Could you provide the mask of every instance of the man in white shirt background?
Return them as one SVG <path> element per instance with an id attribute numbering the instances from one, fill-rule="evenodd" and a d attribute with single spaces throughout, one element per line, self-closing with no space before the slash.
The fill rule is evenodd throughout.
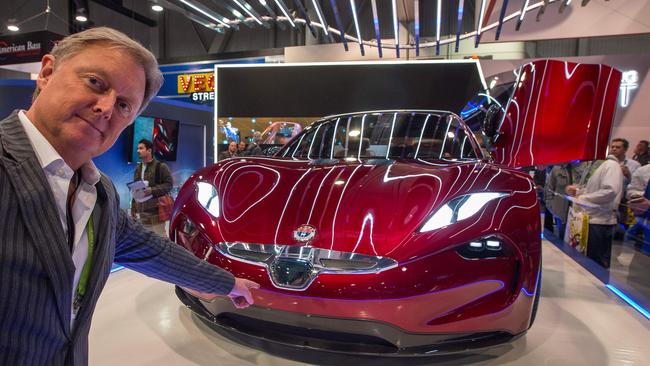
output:
<path id="1" fill-rule="evenodd" d="M 624 234 L 630 223 L 631 215 L 628 211 L 628 208 L 626 196 L 627 187 L 630 181 L 632 175 L 641 165 L 639 162 L 633 159 L 628 159 L 626 155 L 629 147 L 629 143 L 626 139 L 620 138 L 613 138 L 610 144 L 609 154 L 615 157 L 618 161 L 624 177 L 623 184 L 623 194 L 618 209 L 618 223 L 620 223 L 623 229 L 615 231 L 615 236 L 619 239 L 624 239 Z"/>
<path id="2" fill-rule="evenodd" d="M 588 216 L 589 226 L 587 244 L 587 256 L 605 268 L 609 268 L 611 260 L 611 253 L 613 233 L 617 220 L 617 210 L 622 196 L 623 186 L 623 173 L 615 156 L 609 155 L 607 160 L 582 164 L 588 164 L 582 175 L 586 174 L 585 179 L 580 179 L 586 183 L 584 187 L 574 184 L 566 186 L 566 194 L 575 198 L 572 204 L 579 206 Z"/>
<path id="3" fill-rule="evenodd" d="M 620 138 L 612 139 L 609 150 L 609 154 L 615 156 L 620 164 L 621 170 L 625 178 L 624 183 L 625 185 L 629 184 L 631 177 L 635 170 L 639 168 L 642 165 L 637 161 L 632 159 L 628 159 L 626 155 L 629 147 L 629 143 L 626 139 Z"/>

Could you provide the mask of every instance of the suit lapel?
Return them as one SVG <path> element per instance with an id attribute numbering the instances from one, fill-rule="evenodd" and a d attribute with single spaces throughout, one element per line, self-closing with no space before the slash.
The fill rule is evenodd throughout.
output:
<path id="1" fill-rule="evenodd" d="M 8 155 L 2 157 L 8 176 L 15 190 L 23 220 L 31 237 L 37 253 L 52 284 L 63 329 L 66 336 L 70 337 L 71 286 L 74 274 L 74 266 L 50 187 L 28 139 L 15 112 L 8 119 L 0 123 L 0 133 L 2 137 L 3 146 Z"/>

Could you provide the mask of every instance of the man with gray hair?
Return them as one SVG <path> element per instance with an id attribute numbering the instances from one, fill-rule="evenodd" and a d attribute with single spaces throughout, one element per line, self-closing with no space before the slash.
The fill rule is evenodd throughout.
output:
<path id="1" fill-rule="evenodd" d="M 139 44 L 120 32 L 107 28 L 95 28 L 66 37 L 42 60 L 32 104 L 28 111 L 16 110 L 0 124 L 0 297 L 0 365 L 86 365 L 88 353 L 88 334 L 95 305 L 108 276 L 113 261 L 152 277 L 171 282 L 207 299 L 220 295 L 229 296 L 236 307 L 245 307 L 253 303 L 250 289 L 259 287 L 254 282 L 238 278 L 223 270 L 198 259 L 186 250 L 144 228 L 119 209 L 119 198 L 110 179 L 97 170 L 91 159 L 110 149 L 121 133 L 147 105 L 160 88 L 162 79 L 155 57 Z"/>

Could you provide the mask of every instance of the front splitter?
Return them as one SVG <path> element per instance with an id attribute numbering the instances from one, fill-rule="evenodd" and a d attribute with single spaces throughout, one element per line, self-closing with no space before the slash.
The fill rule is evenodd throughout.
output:
<path id="1" fill-rule="evenodd" d="M 208 327 L 229 338 L 257 349 L 268 350 L 269 343 L 297 349 L 353 355 L 391 357 L 430 357 L 447 355 L 471 354 L 514 341 L 526 332 L 515 335 L 504 332 L 495 332 L 452 334 L 420 334 L 408 333 L 389 324 L 367 320 L 330 318 L 270 309 L 264 309 L 253 306 L 242 310 L 235 310 L 228 298 L 218 299 L 212 303 L 204 303 L 176 286 L 176 294 L 180 300 L 202 320 Z"/>

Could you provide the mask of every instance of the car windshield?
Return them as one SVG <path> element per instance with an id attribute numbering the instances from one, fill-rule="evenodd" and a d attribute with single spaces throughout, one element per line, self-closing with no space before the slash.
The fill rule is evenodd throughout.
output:
<path id="1" fill-rule="evenodd" d="M 306 129 L 279 152 L 278 156 L 302 159 L 417 159 L 428 160 L 439 159 L 454 160 L 477 159 L 477 155 L 470 137 L 457 117 L 444 113 L 383 112 L 385 113 L 370 113 L 335 117 L 312 125 Z"/>

